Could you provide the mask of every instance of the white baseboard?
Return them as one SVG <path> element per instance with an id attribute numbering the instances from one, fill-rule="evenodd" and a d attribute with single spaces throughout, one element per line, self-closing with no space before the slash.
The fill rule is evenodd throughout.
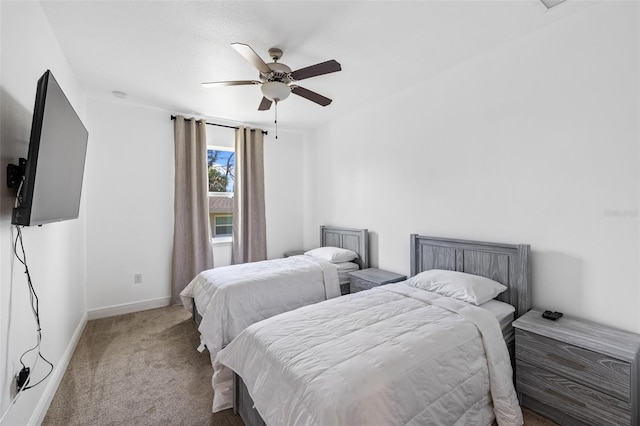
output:
<path id="1" fill-rule="evenodd" d="M 86 312 L 81 319 L 64 353 L 54 369 L 45 389 L 28 423 L 30 426 L 41 425 L 58 388 L 61 382 L 77 345 L 86 325 L 88 316 Z"/>
<path id="2" fill-rule="evenodd" d="M 169 306 L 171 301 L 171 296 L 166 297 L 136 302 L 116 305 L 90 310 L 88 312 L 88 320 L 92 320 L 136 312 L 162 307 Z"/>

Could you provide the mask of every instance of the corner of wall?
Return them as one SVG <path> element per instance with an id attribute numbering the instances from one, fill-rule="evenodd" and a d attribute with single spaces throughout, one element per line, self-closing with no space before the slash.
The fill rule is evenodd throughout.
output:
<path id="1" fill-rule="evenodd" d="M 11 404 L 14 376 L 20 368 L 19 356 L 33 345 L 35 331 L 25 275 L 13 254 L 13 229 L 11 217 L 15 196 L 3 183 L 0 190 L 0 295 L 0 413 L 8 412 L 3 424 L 38 424 L 43 417 L 62 377 L 87 320 L 86 295 L 86 218 L 50 224 L 40 227 L 24 227 L 23 233 L 30 269 L 39 300 L 40 316 L 43 326 L 42 353 L 55 365 L 52 374 L 41 384 L 22 394 L 15 403 Z M 36 82 L 46 69 L 52 70 L 66 95 L 80 116 L 84 117 L 84 94 L 62 50 L 39 2 L 0 2 L 0 147 L 1 169 L 27 155 Z M 46 374 L 45 363 L 39 363 L 34 374 Z M 26 356 L 25 363 L 31 364 L 33 360 Z"/>

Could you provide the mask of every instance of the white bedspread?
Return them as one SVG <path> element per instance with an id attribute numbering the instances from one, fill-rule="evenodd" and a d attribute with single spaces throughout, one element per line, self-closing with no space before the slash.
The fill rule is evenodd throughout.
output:
<path id="1" fill-rule="evenodd" d="M 499 425 L 521 425 L 523 420 L 513 385 L 510 359 L 498 322 L 490 312 L 459 301 L 398 283 L 379 287 L 288 312 L 249 327 L 219 354 L 214 363 L 214 412 L 231 407 L 232 387 L 230 367 L 242 377 L 259 412 L 268 425 L 490 425 L 495 417 Z"/>
<path id="2" fill-rule="evenodd" d="M 341 296 L 336 268 L 326 261 L 308 256 L 294 256 L 288 258 L 234 265 L 204 271 L 196 276 L 180 294 L 184 307 L 191 311 L 194 298 L 197 309 L 202 318 L 199 328 L 201 335 L 201 345 L 199 350 L 203 350 L 205 344 L 209 351 L 213 362 L 216 354 L 249 325 L 289 310 L 335 297 Z"/>

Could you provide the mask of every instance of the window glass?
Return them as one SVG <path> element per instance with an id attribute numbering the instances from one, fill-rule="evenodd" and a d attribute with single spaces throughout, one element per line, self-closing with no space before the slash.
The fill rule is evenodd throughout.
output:
<path id="1" fill-rule="evenodd" d="M 230 216 L 220 216 L 216 218 L 216 226 L 231 225 L 232 225 L 232 217 Z"/>
<path id="2" fill-rule="evenodd" d="M 225 149 L 208 149 L 207 155 L 208 163 L 209 192 L 224 193 L 233 193 L 234 189 L 235 157 L 235 153 L 233 150 Z"/>
<path id="3" fill-rule="evenodd" d="M 232 216 L 216 216 L 214 219 L 214 237 L 227 236 L 232 236 Z"/>

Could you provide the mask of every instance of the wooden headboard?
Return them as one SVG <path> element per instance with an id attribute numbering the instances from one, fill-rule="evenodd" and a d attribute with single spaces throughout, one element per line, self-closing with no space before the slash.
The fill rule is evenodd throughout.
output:
<path id="1" fill-rule="evenodd" d="M 431 237 L 412 234 L 410 259 L 411 263 L 411 277 L 422 271 L 433 269 L 453 270 L 487 277 L 503 284 L 509 289 L 496 298 L 512 305 L 516 308 L 515 319 L 531 309 L 531 298 L 530 283 L 531 279 L 530 256 L 530 246 L 471 241 Z"/>
<path id="2" fill-rule="evenodd" d="M 323 247 L 328 246 L 337 247 L 351 250 L 357 253 L 358 257 L 354 262 L 360 265 L 360 269 L 365 269 L 369 267 L 369 237 L 367 229 L 355 229 L 324 226 L 320 226 L 321 235 L 320 242 Z"/>

